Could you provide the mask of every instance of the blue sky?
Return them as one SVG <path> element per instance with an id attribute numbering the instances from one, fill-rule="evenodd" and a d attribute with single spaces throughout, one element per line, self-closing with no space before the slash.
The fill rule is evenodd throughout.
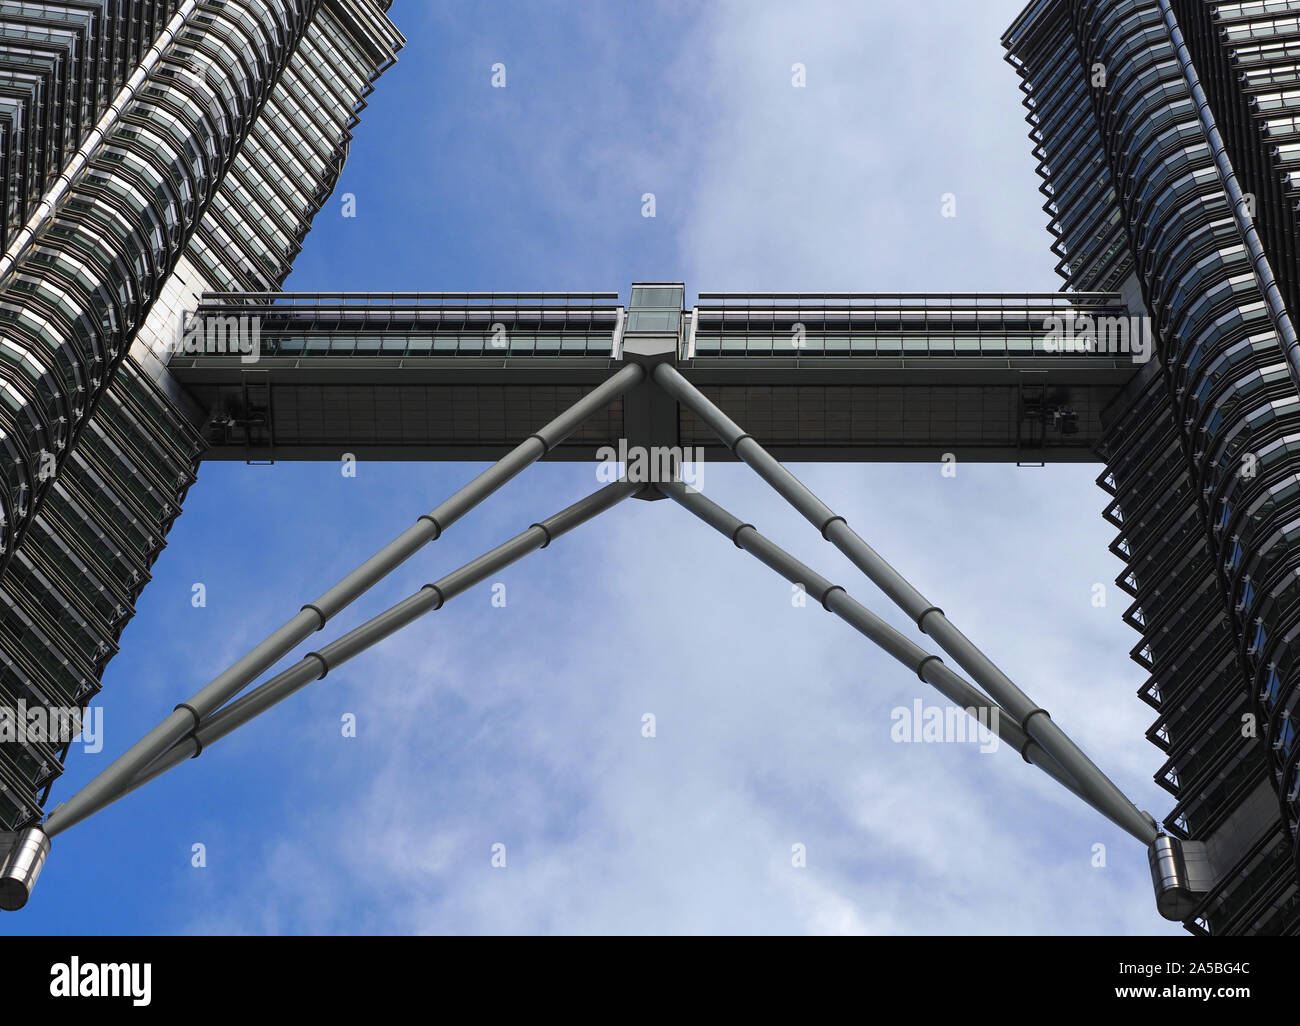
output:
<path id="1" fill-rule="evenodd" d="M 913 676 L 820 609 L 792 607 L 789 586 L 671 504 L 631 502 L 500 574 L 508 604 L 495 609 L 485 584 L 317 683 L 201 756 L 59 837 L 31 905 L 0 920 L 3 933 L 439 933 L 443 932 L 1178 933 L 1155 914 L 1143 848 L 1006 750 L 890 741 L 891 710 L 931 696 Z M 620 290 L 635 280 L 683 280 L 694 290 L 1052 290 L 1058 288 L 1015 76 L 997 43 L 1019 3 L 667 3 L 465 4 L 399 0 L 392 14 L 410 43 L 370 100 L 338 191 L 319 216 L 287 287 L 304 290 Z M 1094 466 L 1035 469 L 961 464 L 951 480 L 934 465 L 806 466 L 795 470 L 1035 697 L 1143 807 L 1162 817 L 1170 801 L 1150 780 L 1161 758 L 1142 737 L 1152 714 L 1134 695 L 1144 676 L 1126 655 L 1132 644 Z M 362 464 L 353 480 L 329 463 L 257 467 L 205 464 L 104 681 L 105 748 L 97 756 L 74 750 L 52 800 L 63 800 L 214 674 L 482 468 L 475 465 Z M 591 466 L 535 466 L 330 625 L 331 638 L 596 487 Z M 850 565 L 743 468 L 708 465 L 705 490 L 922 643 L 927 643 Z M 506 64 L 508 88 L 490 88 L 491 64 Z M 806 64 L 807 88 L 790 87 L 792 63 Z M 656 193 L 657 217 L 641 217 L 642 193 Z M 193 583 L 206 585 L 207 608 L 190 606 Z M 342 194 L 355 194 L 358 217 L 341 217 Z M 956 194 L 957 218 L 941 217 L 943 194 Z M 358 737 L 341 737 L 343 715 L 357 716 Z M 507 867 L 491 867 L 492 845 L 506 845 Z M 641 737 L 643 714 L 656 715 L 656 737 Z M 1094 584 L 1107 585 L 1107 607 L 1092 606 Z M 205 845 L 207 867 L 192 867 L 192 845 Z M 791 866 L 794 844 L 806 846 L 807 867 Z"/>

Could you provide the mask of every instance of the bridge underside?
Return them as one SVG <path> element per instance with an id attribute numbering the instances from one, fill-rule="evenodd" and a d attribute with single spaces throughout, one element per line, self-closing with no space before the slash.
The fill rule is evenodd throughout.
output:
<path id="1" fill-rule="evenodd" d="M 952 452 L 962 461 L 1095 462 L 1103 409 L 1120 391 L 1132 368 L 1057 367 L 1048 373 L 949 362 L 920 368 L 880 366 L 876 361 L 696 360 L 678 364 L 686 377 L 784 461 L 930 461 Z M 237 358 L 174 359 L 172 373 L 212 416 L 207 427 L 208 460 L 337 460 L 344 451 L 371 460 L 496 460 L 542 423 L 547 423 L 611 373 L 612 359 L 475 361 L 456 358 L 394 361 L 365 357 L 311 361 L 269 359 L 241 366 Z M 594 418 L 548 459 L 591 461 L 597 448 L 630 436 L 621 400 Z M 676 445 L 705 447 L 710 461 L 731 457 L 687 410 L 679 410 Z M 1073 412 L 1071 421 L 1053 414 L 1062 408 Z"/>
<path id="2" fill-rule="evenodd" d="M 952 453 L 960 462 L 1096 462 L 1105 410 L 1136 371 L 1129 355 L 1103 352 L 1048 353 L 1042 350 L 1043 320 L 1073 301 L 1059 295 L 987 298 L 869 297 L 867 305 L 817 296 L 817 303 L 703 304 L 680 314 L 678 367 L 684 376 L 784 461 L 937 461 Z M 259 360 L 207 353 L 171 355 L 169 370 L 208 413 L 205 460 L 338 460 L 344 452 L 368 460 L 495 460 L 608 376 L 619 360 L 629 311 L 584 296 L 484 306 L 439 296 L 432 305 L 393 297 L 340 298 L 337 303 L 283 294 L 272 297 L 205 297 L 199 317 L 259 317 Z M 640 436 L 619 400 L 546 458 L 589 462 L 599 447 Z M 676 423 L 654 432 L 657 442 L 704 447 L 709 461 L 732 458 L 687 409 L 675 410 Z M 788 339 L 794 324 L 807 326 L 797 350 Z M 502 352 L 493 352 L 493 327 L 502 331 Z M 1114 300 L 1105 296 L 1088 309 L 1110 309 Z"/>

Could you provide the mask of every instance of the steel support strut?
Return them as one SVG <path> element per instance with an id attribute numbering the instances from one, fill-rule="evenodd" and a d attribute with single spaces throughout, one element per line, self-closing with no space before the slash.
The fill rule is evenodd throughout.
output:
<path id="1" fill-rule="evenodd" d="M 338 638 L 203 720 L 195 731 L 138 772 L 109 800 L 109 804 L 189 759 L 196 758 L 206 748 L 311 683 L 324 678 L 327 673 L 426 614 L 441 608 L 451 599 L 528 554 L 542 548 L 640 490 L 643 485 L 622 480 L 610 484 L 539 523 L 419 591 Z M 45 833 L 52 837 L 72 824 L 46 824 Z"/>
<path id="2" fill-rule="evenodd" d="M 438 538 L 445 529 L 570 435 L 584 420 L 643 379 L 644 368 L 630 363 L 454 494 L 334 586 L 316 599 L 189 699 L 68 800 L 50 813 L 43 826 L 47 834 L 62 832 L 117 798 L 141 770 L 193 732 L 199 724 L 295 647 L 426 544 Z"/>
<path id="3" fill-rule="evenodd" d="M 1136 808 L 1123 792 L 1055 725 L 1046 711 L 1038 706 L 950 622 L 943 613 L 908 582 L 838 516 L 769 453 L 669 364 L 657 365 L 652 379 L 713 430 L 738 458 L 752 468 L 848 558 L 973 678 L 995 702 L 1012 716 L 1026 734 L 1054 759 L 1097 808 L 1111 810 L 1110 817 L 1148 845 L 1158 833 L 1154 818 Z"/>
<path id="4" fill-rule="evenodd" d="M 851 597 L 843 587 L 833 584 L 748 525 L 702 495 L 678 482 L 658 485 L 663 493 L 793 584 L 798 584 L 822 605 L 905 666 L 970 715 L 977 716 L 979 710 L 988 710 L 986 728 L 1019 752 L 1021 756 L 1127 832 L 1133 833 L 1133 824 L 1116 817 L 1115 810 L 1105 808 L 1080 789 L 1074 780 L 1000 707 L 944 663 L 939 657 L 925 651 Z"/>

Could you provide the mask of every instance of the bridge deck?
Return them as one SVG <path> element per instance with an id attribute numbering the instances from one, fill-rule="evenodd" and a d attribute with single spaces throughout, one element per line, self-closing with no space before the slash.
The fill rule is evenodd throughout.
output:
<path id="1" fill-rule="evenodd" d="M 678 366 L 682 373 L 783 461 L 929 461 L 951 452 L 964 461 L 1095 462 L 1104 411 L 1137 369 L 1131 354 L 1101 351 L 1055 352 L 1045 343 L 1047 318 L 1064 314 L 1124 317 L 1116 296 L 704 296 L 680 317 Z M 210 414 L 208 460 L 337 460 L 345 451 L 372 460 L 491 460 L 499 457 L 616 368 L 627 314 L 613 294 L 558 294 L 335 297 L 269 294 L 205 297 L 198 314 L 202 323 L 246 317 L 256 322 L 258 360 L 209 352 L 173 353 L 170 371 Z M 592 420 L 549 458 L 590 461 L 598 448 L 626 437 L 621 401 Z M 704 447 L 710 460 L 729 456 L 688 411 L 679 411 L 676 444 Z"/>

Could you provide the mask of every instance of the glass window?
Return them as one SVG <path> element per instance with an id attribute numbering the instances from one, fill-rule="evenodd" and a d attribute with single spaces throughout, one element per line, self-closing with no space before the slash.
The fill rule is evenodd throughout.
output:
<path id="1" fill-rule="evenodd" d="M 679 311 L 634 311 L 629 314 L 627 332 L 677 332 L 680 323 L 681 315 Z"/>
<path id="2" fill-rule="evenodd" d="M 630 306 L 634 308 L 671 309 L 681 310 L 684 300 L 684 288 L 676 287 L 637 287 L 632 290 Z"/>

